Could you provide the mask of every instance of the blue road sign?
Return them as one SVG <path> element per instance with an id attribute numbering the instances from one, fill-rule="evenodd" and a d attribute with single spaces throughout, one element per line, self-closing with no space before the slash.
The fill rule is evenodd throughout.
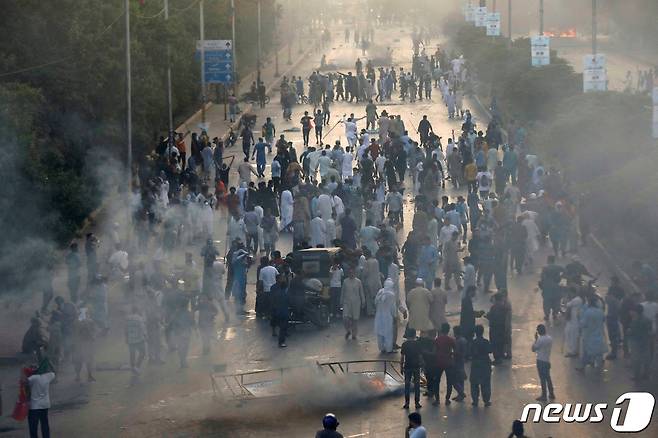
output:
<path id="1" fill-rule="evenodd" d="M 230 44 L 216 45 L 208 45 L 209 41 L 206 41 L 206 47 L 204 51 L 204 64 L 205 68 L 204 74 L 206 83 L 214 83 L 229 84 L 234 81 L 233 68 L 233 56 Z M 196 58 L 200 59 L 200 52 L 198 49 L 196 53 Z M 223 40 L 218 41 L 223 43 Z"/>

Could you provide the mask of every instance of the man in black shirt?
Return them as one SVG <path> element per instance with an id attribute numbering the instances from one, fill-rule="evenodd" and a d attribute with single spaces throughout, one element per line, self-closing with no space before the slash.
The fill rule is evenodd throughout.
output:
<path id="1" fill-rule="evenodd" d="M 476 325 L 475 330 L 476 339 L 471 343 L 471 350 L 472 362 L 470 375 L 471 389 L 472 405 L 477 407 L 480 393 L 481 391 L 485 407 L 491 406 L 490 397 L 491 399 L 491 363 L 490 354 L 492 351 L 491 346 L 489 341 L 483 337 L 484 329 L 483 325 Z"/>
<path id="2" fill-rule="evenodd" d="M 549 321 L 551 312 L 552 312 L 554 320 L 557 319 L 560 309 L 561 289 L 560 284 L 564 269 L 555 263 L 555 256 L 548 256 L 548 263 L 542 270 L 539 283 L 539 287 L 542 291 L 544 315 L 545 315 L 544 320 Z"/>
<path id="3" fill-rule="evenodd" d="M 420 122 L 417 130 L 420 136 L 421 146 L 423 146 L 428 143 L 429 137 L 429 133 L 434 131 L 433 130 L 432 126 L 427 117 L 425 114 Z"/>
<path id="4" fill-rule="evenodd" d="M 249 155 L 251 146 L 254 142 L 253 134 L 250 127 L 248 125 L 244 127 L 241 133 L 243 144 L 242 143 L 243 150 L 244 155 L 245 153 L 245 158 L 249 159 Z"/>
<path id="5" fill-rule="evenodd" d="M 405 388 L 404 392 L 405 400 L 404 409 L 409 409 L 410 389 L 411 380 L 413 377 L 414 389 L 415 406 L 417 410 L 422 407 L 420 403 L 420 370 L 422 363 L 422 345 L 419 344 L 416 337 L 416 331 L 408 328 L 405 334 L 406 341 L 402 344 L 401 351 L 401 366 L 405 379 Z"/>

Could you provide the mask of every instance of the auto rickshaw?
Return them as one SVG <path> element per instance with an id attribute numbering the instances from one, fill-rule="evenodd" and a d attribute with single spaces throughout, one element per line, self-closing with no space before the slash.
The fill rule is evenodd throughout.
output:
<path id="1" fill-rule="evenodd" d="M 291 303 L 292 317 L 290 323 L 299 324 L 309 322 L 321 328 L 328 326 L 330 321 L 329 313 L 330 305 L 330 269 L 336 257 L 340 257 L 341 248 L 313 248 L 295 251 L 292 255 L 292 264 L 291 268 L 303 285 L 302 287 L 294 287 L 291 291 Z"/>

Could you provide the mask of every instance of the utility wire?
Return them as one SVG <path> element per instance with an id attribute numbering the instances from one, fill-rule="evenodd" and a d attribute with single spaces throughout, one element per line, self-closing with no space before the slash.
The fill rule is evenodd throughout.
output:
<path id="1" fill-rule="evenodd" d="M 31 66 L 16 70 L 10 72 L 0 73 L 0 78 L 6 77 L 27 72 L 34 70 L 36 70 L 53 65 L 73 59 L 75 57 L 72 55 L 59 58 L 59 59 Z M 125 9 L 109 24 L 105 28 L 98 36 L 99 37 L 104 35 L 125 15 Z M 164 11 L 163 9 L 160 13 Z"/>

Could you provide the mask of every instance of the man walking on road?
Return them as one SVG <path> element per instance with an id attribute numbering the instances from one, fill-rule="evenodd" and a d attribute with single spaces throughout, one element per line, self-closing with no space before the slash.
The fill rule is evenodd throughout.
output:
<path id="1" fill-rule="evenodd" d="M 539 283 L 539 287 L 542 291 L 543 300 L 544 320 L 549 321 L 551 312 L 552 312 L 554 321 L 557 319 L 560 308 L 560 283 L 562 276 L 563 268 L 555 263 L 555 256 L 548 256 L 548 265 L 543 268 Z"/>
<path id="2" fill-rule="evenodd" d="M 264 171 L 266 166 L 266 154 L 265 150 L 268 146 L 268 144 L 264 142 L 262 137 L 259 137 L 258 142 L 254 145 L 254 150 L 251 155 L 252 160 L 256 154 L 256 158 L 257 176 L 264 179 L 265 175 Z"/>
<path id="3" fill-rule="evenodd" d="M 141 366 L 146 354 L 146 324 L 137 307 L 133 305 L 131 313 L 127 316 L 125 326 L 125 336 L 126 342 L 129 348 L 130 360 L 131 369 L 134 375 L 139 375 Z"/>
<path id="4" fill-rule="evenodd" d="M 276 128 L 270 117 L 266 117 L 266 123 L 262 127 L 262 134 L 268 146 L 268 152 L 270 153 L 272 152 L 272 148 L 274 144 L 274 140 L 276 133 Z"/>
<path id="5" fill-rule="evenodd" d="M 303 143 L 304 147 L 308 147 L 312 121 L 314 119 L 309 115 L 308 111 L 304 111 L 304 115 L 300 120 L 300 124 L 302 125 Z"/>
<path id="6" fill-rule="evenodd" d="M 423 115 L 422 119 L 419 123 L 419 125 L 417 130 L 420 136 L 420 145 L 423 146 L 427 144 L 429 140 L 430 136 L 429 137 L 430 132 L 434 132 L 432 126 L 427 117 L 427 115 Z"/>
<path id="7" fill-rule="evenodd" d="M 413 379 L 414 388 L 415 408 L 419 409 L 422 407 L 420 403 L 420 376 L 422 348 L 416 337 L 416 330 L 408 328 L 405 334 L 406 341 L 401 345 L 401 368 L 403 371 L 405 382 L 404 394 L 405 400 L 404 409 L 409 409 L 410 391 L 411 380 Z"/>
<path id="8" fill-rule="evenodd" d="M 482 325 L 475 326 L 475 333 L 476 337 L 472 344 L 471 350 L 472 354 L 472 361 L 470 377 L 472 403 L 473 407 L 478 405 L 480 392 L 484 402 L 484 406 L 487 407 L 491 405 L 491 365 L 490 354 L 492 350 L 489 341 L 483 337 L 484 329 Z"/>
<path id="9" fill-rule="evenodd" d="M 41 432 L 42 438 L 50 438 L 50 433 L 48 417 L 48 413 L 51 403 L 50 401 L 49 390 L 50 383 L 55 379 L 55 373 L 49 370 L 46 372 L 38 372 L 27 378 L 30 391 L 30 407 L 28 415 L 28 421 L 30 438 L 38 438 L 38 428 L 40 422 L 41 428 Z"/>
<path id="10" fill-rule="evenodd" d="M 351 269 L 348 274 L 348 278 L 344 280 L 341 293 L 341 305 L 343 309 L 343 319 L 346 332 L 345 337 L 346 341 L 351 335 L 353 340 L 356 339 L 358 331 L 358 321 L 360 318 L 361 310 L 365 308 L 365 296 L 363 287 L 361 281 L 356 278 L 355 270 Z"/>
<path id="11" fill-rule="evenodd" d="M 254 143 L 254 139 L 253 134 L 249 126 L 245 126 L 241 133 L 242 141 L 243 152 L 245 156 L 246 161 L 248 161 L 250 152 L 251 145 Z"/>
<path id="12" fill-rule="evenodd" d="M 287 347 L 286 342 L 289 314 L 289 303 L 287 279 L 285 274 L 278 274 L 276 277 L 276 284 L 273 285 L 270 290 L 271 297 L 273 326 L 278 327 L 278 345 L 281 349 Z"/>
<path id="13" fill-rule="evenodd" d="M 537 327 L 535 335 L 535 340 L 532 346 L 532 351 L 536 353 L 537 359 L 537 368 L 541 386 L 541 395 L 535 400 L 540 401 L 547 401 L 547 389 L 548 391 L 548 396 L 551 400 L 555 399 L 554 391 L 552 381 L 550 374 L 550 357 L 553 339 L 547 334 L 545 325 L 539 324 Z"/>

